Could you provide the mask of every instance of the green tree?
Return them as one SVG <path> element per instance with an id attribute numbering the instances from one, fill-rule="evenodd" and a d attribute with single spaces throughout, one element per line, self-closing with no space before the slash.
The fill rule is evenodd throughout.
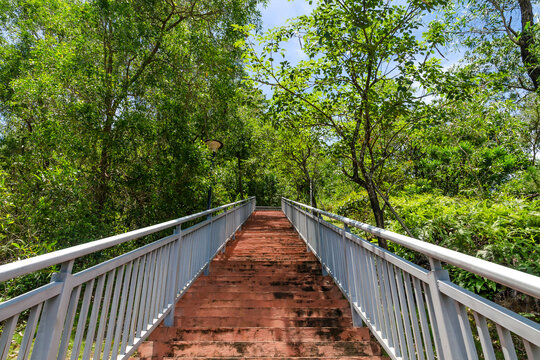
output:
<path id="1" fill-rule="evenodd" d="M 438 62 L 431 57 L 437 45 L 444 40 L 440 33 L 441 27 L 435 22 L 422 40 L 416 36 L 421 25 L 421 18 L 431 8 L 423 1 L 411 1 L 401 5 L 384 1 L 349 2 L 334 0 L 321 2 L 311 15 L 299 17 L 287 26 L 274 29 L 264 36 L 256 37 L 263 45 L 262 53 L 258 54 L 250 44 L 246 45 L 246 59 L 250 64 L 253 80 L 275 87 L 272 102 L 272 114 L 278 121 L 287 122 L 294 118 L 299 127 L 316 127 L 323 136 L 322 140 L 332 145 L 332 154 L 347 178 L 366 190 L 377 226 L 384 228 L 384 215 L 381 202 L 389 202 L 383 191 L 388 190 L 396 153 L 400 152 L 414 121 L 418 108 L 424 105 L 413 83 L 418 81 L 426 85 L 435 81 L 440 69 Z M 304 51 L 308 58 L 294 65 L 286 60 L 278 61 L 279 56 L 285 57 L 281 44 L 299 35 Z M 385 240 L 379 239 L 380 244 L 385 247 Z"/>
<path id="2" fill-rule="evenodd" d="M 311 129 L 300 128 L 295 126 L 298 121 L 290 121 L 276 129 L 273 137 L 274 141 L 273 148 L 274 156 L 273 163 L 282 178 L 293 184 L 297 196 L 307 199 L 311 206 L 317 207 L 317 191 L 319 186 L 324 186 L 321 182 L 324 153 L 320 138 L 316 132 Z"/>
<path id="3" fill-rule="evenodd" d="M 213 128 L 225 128 L 227 124 L 224 114 L 237 95 L 236 90 L 243 72 L 239 49 L 233 46 L 240 36 L 232 26 L 257 22 L 256 0 L 190 1 L 132 1 L 100 0 L 84 2 L 65 0 L 41 1 L 5 0 L 0 2 L 0 117 L 2 121 L 2 136 L 0 140 L 0 165 L 5 174 L 5 187 L 14 205 L 10 207 L 10 237 L 16 241 L 50 243 L 57 241 L 57 248 L 203 209 L 207 182 L 207 151 L 202 141 Z"/>
<path id="4" fill-rule="evenodd" d="M 526 124 L 515 113 L 515 105 L 513 101 L 492 101 L 489 96 L 480 91 L 471 100 L 448 103 L 416 129 L 413 139 L 409 144 L 410 153 L 403 158 L 404 175 L 411 179 L 408 185 L 415 184 L 420 191 L 438 191 L 447 196 L 465 196 L 483 199 L 488 198 L 519 171 L 527 166 L 527 144 L 524 136 Z"/>
<path id="5" fill-rule="evenodd" d="M 459 0 L 451 3 L 445 10 L 447 15 L 446 20 L 455 39 L 461 46 L 465 45 L 469 50 L 465 61 L 474 63 L 477 71 L 498 89 L 504 87 L 508 90 L 522 89 L 532 92 L 536 92 L 540 84 L 540 37 L 539 24 L 535 23 L 534 8 L 538 6 L 538 2 L 529 0 L 510 1 L 506 0 Z"/>

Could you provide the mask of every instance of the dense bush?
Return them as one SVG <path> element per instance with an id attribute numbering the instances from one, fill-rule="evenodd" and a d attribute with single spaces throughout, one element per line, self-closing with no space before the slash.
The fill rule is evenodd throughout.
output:
<path id="1" fill-rule="evenodd" d="M 507 197 L 498 199 L 480 200 L 429 194 L 402 195 L 390 199 L 393 205 L 416 238 L 525 272 L 540 276 L 540 199 L 525 200 Z M 494 298 L 503 288 L 483 278 L 455 268 L 449 268 L 453 281 L 459 285 L 489 298 Z M 337 204 L 332 211 L 365 222 L 371 222 L 366 196 L 361 194 L 354 193 Z M 417 254 L 390 242 L 390 250 L 414 262 L 425 266 L 425 259 Z M 387 229 L 399 233 L 406 234 L 401 226 L 388 210 L 387 217 Z"/>

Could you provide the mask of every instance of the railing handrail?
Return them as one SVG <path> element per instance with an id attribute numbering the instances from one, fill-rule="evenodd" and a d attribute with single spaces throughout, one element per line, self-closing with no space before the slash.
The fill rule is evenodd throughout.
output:
<path id="1" fill-rule="evenodd" d="M 452 250 L 414 238 L 396 233 L 325 211 L 283 197 L 283 200 L 290 203 L 318 213 L 341 222 L 347 225 L 367 232 L 374 235 L 396 243 L 405 247 L 423 254 L 427 256 L 458 267 L 496 282 L 534 297 L 540 298 L 540 277 L 510 268 Z"/>
<path id="2" fill-rule="evenodd" d="M 0 282 L 2 282 L 21 276 L 55 265 L 63 263 L 99 251 L 148 235 L 173 227 L 177 226 L 192 220 L 220 211 L 229 207 L 233 207 L 249 201 L 255 197 L 249 197 L 249 198 L 190 215 L 131 231 L 121 234 L 112 236 L 67 248 L 6 264 L 0 266 Z"/>

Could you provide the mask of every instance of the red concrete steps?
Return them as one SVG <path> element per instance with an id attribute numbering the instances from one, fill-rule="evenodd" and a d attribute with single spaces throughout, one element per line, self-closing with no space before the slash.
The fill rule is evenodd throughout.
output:
<path id="1" fill-rule="evenodd" d="M 191 328 L 183 327 L 178 329 L 161 327 L 156 330 L 155 337 L 160 338 L 171 338 L 182 341 L 237 341 L 241 342 L 262 340 L 267 341 L 286 341 L 290 342 L 311 341 L 366 341 L 370 339 L 369 331 L 365 328 L 352 328 L 330 327 L 310 328 L 312 327 L 296 328 L 249 327 L 225 327 L 217 329 L 209 327 L 210 328 L 196 327 Z"/>
<path id="2" fill-rule="evenodd" d="M 215 275 L 202 277 L 194 282 L 193 286 L 197 286 L 201 287 L 206 286 L 234 286 L 238 285 L 247 286 L 278 286 L 282 285 L 287 286 L 291 285 L 300 286 L 307 284 L 311 285 L 332 286 L 333 284 L 332 279 L 325 279 L 321 281 L 319 276 L 312 274 L 298 274 L 294 275 L 289 273 L 290 274 L 270 275 L 264 275 L 256 274 L 248 276 L 244 275 L 231 275 L 226 277 L 216 276 Z"/>
<path id="3" fill-rule="evenodd" d="M 185 311 L 189 308 L 198 308 L 202 309 L 230 307 L 243 308 L 265 308 L 268 304 L 268 300 L 258 300 L 238 299 L 234 297 L 227 299 L 218 299 L 214 298 L 208 299 L 191 299 L 182 301 L 181 306 Z M 286 307 L 291 308 L 301 308 L 306 309 L 317 308 L 321 309 L 330 308 L 345 308 L 349 303 L 344 299 L 313 299 L 309 298 L 305 299 L 279 299 L 272 298 L 273 307 L 280 308 Z"/>
<path id="4" fill-rule="evenodd" d="M 180 327 L 212 327 L 216 328 L 227 327 L 311 327 L 338 327 L 349 326 L 351 322 L 351 318 L 342 318 L 338 319 L 330 317 L 308 318 L 292 318 L 284 317 L 280 318 L 272 317 L 247 318 L 230 316 L 217 316 L 215 317 L 183 317 L 175 320 L 175 326 Z"/>
<path id="5" fill-rule="evenodd" d="M 342 300 L 343 298 L 342 294 L 338 291 L 328 291 L 324 292 L 287 290 L 258 292 L 243 290 L 245 291 L 237 291 L 221 292 L 213 291 L 204 293 L 200 292 L 187 292 L 183 298 L 187 299 L 201 299 L 232 300 L 240 298 L 246 300 L 260 300 L 271 301 L 274 299 L 291 299 L 295 300 L 312 299 L 329 299 Z"/>
<path id="6" fill-rule="evenodd" d="M 213 360 L 221 360 L 225 359 L 229 360 L 238 359 L 246 359 L 269 360 L 283 359 L 290 360 L 303 360 L 314 359 L 311 357 L 293 357 L 289 356 L 281 358 L 273 357 L 272 358 L 266 357 L 248 357 L 244 356 L 240 357 L 229 357 L 225 358 L 221 357 L 208 357 L 187 357 L 181 358 L 187 360 L 200 360 L 204 359 Z M 387 356 L 342 356 L 334 358 L 328 357 L 317 357 L 317 359 L 322 360 L 342 360 L 340 359 L 349 360 L 388 360 Z M 175 357 L 164 357 L 160 359 L 167 360 L 175 360 L 179 358 Z"/>
<path id="7" fill-rule="evenodd" d="M 284 307 L 270 306 L 254 308 L 254 307 L 247 308 L 237 307 L 232 304 L 228 304 L 222 308 L 212 307 L 201 307 L 195 306 L 185 307 L 176 315 L 180 320 L 192 317 L 200 318 L 209 317 L 223 317 L 223 314 L 227 314 L 227 317 L 254 318 L 254 319 L 263 318 L 291 319 L 300 320 L 311 318 L 351 318 L 351 314 L 344 314 L 343 310 L 338 308 L 308 308 L 308 309 L 292 307 Z"/>
<path id="8" fill-rule="evenodd" d="M 226 250 L 212 261 L 209 275 L 198 278 L 176 305 L 174 326 L 169 328 L 160 325 L 139 349 L 139 360 L 219 359 L 332 359 L 382 360 L 380 345 L 372 341 L 367 328 L 353 328 L 349 304 L 330 278 L 321 276 L 321 266 L 313 254 L 306 252 L 306 247 L 282 213 L 277 211 L 258 211 L 250 218 L 241 231 L 236 234 L 236 239 L 228 243 Z"/>
<path id="9" fill-rule="evenodd" d="M 221 360 L 228 359 L 226 360 L 241 359 L 246 359 L 269 360 L 283 359 L 290 360 L 304 360 L 313 359 L 313 357 L 285 357 L 281 358 L 275 357 L 250 357 L 243 356 L 239 357 L 184 357 L 181 359 L 188 360 L 200 360 L 204 359 L 213 360 Z M 321 360 L 388 360 L 388 357 L 382 356 L 350 356 L 328 357 L 321 357 L 323 356 L 315 358 Z M 163 357 L 162 360 L 174 360 L 178 359 L 178 357 Z M 133 359 L 139 359 L 138 357 Z"/>
<path id="10" fill-rule="evenodd" d="M 243 342 L 235 341 L 231 342 L 209 341 L 198 342 L 188 341 L 171 341 L 171 351 L 173 357 L 203 357 L 205 356 L 214 357 L 296 357 L 300 356 L 305 357 L 336 356 L 372 356 L 377 350 L 372 350 L 370 342 L 346 341 L 318 342 L 303 341 L 297 342 L 269 341 L 264 342 L 260 341 L 256 342 L 250 341 Z"/>

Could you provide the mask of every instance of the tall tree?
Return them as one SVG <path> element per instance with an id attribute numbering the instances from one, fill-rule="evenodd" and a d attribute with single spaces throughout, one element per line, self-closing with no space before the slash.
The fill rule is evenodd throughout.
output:
<path id="1" fill-rule="evenodd" d="M 423 105 L 414 85 L 415 81 L 425 84 L 432 82 L 440 69 L 438 62 L 431 58 L 436 46 L 443 40 L 438 23 L 430 28 L 424 40 L 416 37 L 422 18 L 431 6 L 421 1 L 412 1 L 399 5 L 391 1 L 373 0 L 350 2 L 339 0 L 322 1 L 310 15 L 299 17 L 288 26 L 278 28 L 257 39 L 263 44 L 263 51 L 258 54 L 248 43 L 246 57 L 251 67 L 254 80 L 275 87 L 272 101 L 273 117 L 285 122 L 295 118 L 302 127 L 316 127 L 325 135 L 325 141 L 333 146 L 333 153 L 343 172 L 349 179 L 366 190 L 377 226 L 385 228 L 383 204 L 389 202 L 384 192 L 389 189 L 394 155 L 402 149 L 402 144 L 407 141 L 408 131 L 413 126 L 415 110 Z M 278 57 L 283 54 L 282 43 L 300 35 L 304 53 L 308 59 L 293 65 L 286 60 L 278 61 Z M 379 243 L 386 247 L 386 242 L 380 238 Z"/>
<path id="2" fill-rule="evenodd" d="M 537 92 L 540 85 L 540 60 L 539 39 L 540 31 L 539 24 L 535 22 L 534 9 L 539 3 L 535 0 L 520 0 L 516 1 L 500 0 L 458 0 L 452 3 L 446 8 L 447 20 L 454 36 L 458 43 L 469 47 L 468 61 L 473 61 L 496 87 L 505 86 L 511 90 L 520 89 L 532 92 Z"/>
<path id="3" fill-rule="evenodd" d="M 43 1 L 1 0 L 0 5 L 0 116 L 2 123 L 2 136 L 0 140 L 0 165 L 5 173 L 5 184 L 14 201 L 12 217 L 29 232 L 12 236 L 27 239 L 59 239 L 58 247 L 201 209 L 204 202 L 197 194 L 206 192 L 205 151 L 203 141 L 212 127 L 227 126 L 223 116 L 236 93 L 243 69 L 240 59 L 241 51 L 232 45 L 240 36 L 233 28 L 233 24 L 246 24 L 258 21 L 257 0 L 177 1 L 164 0 L 142 1 L 102 0 L 89 1 L 61 0 Z"/>

